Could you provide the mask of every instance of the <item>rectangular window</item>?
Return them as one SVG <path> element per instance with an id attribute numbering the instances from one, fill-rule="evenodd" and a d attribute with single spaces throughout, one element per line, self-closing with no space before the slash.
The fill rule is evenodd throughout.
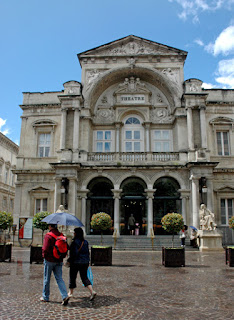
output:
<path id="1" fill-rule="evenodd" d="M 141 131 L 139 130 L 126 130 L 125 133 L 125 151 L 128 152 L 141 152 Z"/>
<path id="2" fill-rule="evenodd" d="M 172 148 L 171 138 L 171 134 L 170 130 L 155 130 L 154 133 L 154 152 L 170 152 Z"/>
<path id="3" fill-rule="evenodd" d="M 38 153 L 39 157 L 49 157 L 50 155 L 50 150 L 51 134 L 49 133 L 41 133 L 43 134 L 39 134 L 39 138 Z"/>
<path id="4" fill-rule="evenodd" d="M 217 145 L 218 155 L 221 155 L 225 156 L 226 155 L 230 155 L 229 141 L 229 137 L 228 132 L 218 132 L 216 133 L 217 141 Z"/>
<path id="5" fill-rule="evenodd" d="M 43 211 L 47 211 L 47 198 L 43 199 L 36 199 L 35 204 L 35 213 L 41 212 Z"/>
<path id="6" fill-rule="evenodd" d="M 96 131 L 96 143 L 95 141 L 96 147 L 96 152 L 111 152 L 112 150 L 112 132 L 109 130 L 105 130 L 107 131 Z"/>
<path id="7" fill-rule="evenodd" d="M 223 225 L 227 225 L 229 224 L 229 220 L 234 214 L 234 199 L 221 199 L 221 224 Z"/>

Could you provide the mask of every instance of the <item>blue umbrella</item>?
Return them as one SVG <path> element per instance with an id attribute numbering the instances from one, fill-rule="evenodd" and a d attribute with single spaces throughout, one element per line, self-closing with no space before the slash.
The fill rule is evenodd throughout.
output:
<path id="1" fill-rule="evenodd" d="M 191 228 L 196 231 L 197 231 L 197 228 L 193 226 L 190 226 L 190 228 Z"/>
<path id="2" fill-rule="evenodd" d="M 49 215 L 42 220 L 42 222 L 46 222 L 48 224 L 57 224 L 65 226 L 71 225 L 69 226 L 76 226 L 80 227 L 84 226 L 82 222 L 76 217 L 66 212 L 57 212 Z"/>

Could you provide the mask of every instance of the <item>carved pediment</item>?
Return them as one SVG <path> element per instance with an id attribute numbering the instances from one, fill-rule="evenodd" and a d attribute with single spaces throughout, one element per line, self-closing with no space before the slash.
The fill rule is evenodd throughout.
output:
<path id="1" fill-rule="evenodd" d="M 51 190 L 42 186 L 37 186 L 33 188 L 28 192 L 47 192 Z"/>
<path id="2" fill-rule="evenodd" d="M 152 41 L 131 35 L 126 37 L 95 48 L 91 50 L 86 51 L 79 54 L 78 55 L 79 58 L 84 58 L 90 56 L 107 56 L 105 57 L 112 56 L 129 56 L 152 55 L 183 55 L 186 59 L 187 52 Z"/>
<path id="3" fill-rule="evenodd" d="M 223 186 L 219 188 L 214 190 L 215 192 L 222 193 L 233 193 L 234 191 L 234 187 L 226 185 L 224 186 Z"/>
<path id="4" fill-rule="evenodd" d="M 232 125 L 234 124 L 234 120 L 230 118 L 224 117 L 216 117 L 218 118 L 213 118 L 215 119 L 210 120 L 210 124 L 214 125 L 217 124 L 217 125 L 224 124 L 228 124 Z"/>

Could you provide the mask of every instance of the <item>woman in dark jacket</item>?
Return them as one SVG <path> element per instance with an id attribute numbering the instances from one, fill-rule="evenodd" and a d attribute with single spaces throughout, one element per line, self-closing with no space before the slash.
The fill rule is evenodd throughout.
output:
<path id="1" fill-rule="evenodd" d="M 77 273 L 80 272 L 80 276 L 83 283 L 85 287 L 87 287 L 90 292 L 90 298 L 91 302 L 95 297 L 96 293 L 93 289 L 90 281 L 87 276 L 87 270 L 89 266 L 90 257 L 89 256 L 89 246 L 88 242 L 84 239 L 84 234 L 82 228 L 75 228 L 74 231 L 74 237 L 70 247 L 70 256 L 68 260 L 70 264 L 69 283 L 69 291 L 68 296 L 72 298 L 74 288 L 76 288 L 76 283 Z"/>

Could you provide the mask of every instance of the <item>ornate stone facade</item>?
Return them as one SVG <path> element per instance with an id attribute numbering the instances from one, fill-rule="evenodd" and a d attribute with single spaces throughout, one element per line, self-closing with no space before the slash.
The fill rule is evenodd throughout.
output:
<path id="1" fill-rule="evenodd" d="M 16 167 L 16 157 L 18 153 L 19 147 L 12 141 L 4 135 L 5 134 L 0 133 L 0 211 L 5 211 L 13 213 L 14 208 L 15 188 L 15 176 L 14 171 Z"/>
<path id="2" fill-rule="evenodd" d="M 182 214 L 186 224 L 199 228 L 199 208 L 201 203 L 205 203 L 210 211 L 214 212 L 217 227 L 223 230 L 225 244 L 233 241 L 233 235 L 228 228 L 229 213 L 234 210 L 234 151 L 233 147 L 234 95 L 233 90 L 202 90 L 202 81 L 195 79 L 184 80 L 183 70 L 187 52 L 131 35 L 77 55 L 83 71 L 81 82 L 69 81 L 64 84 L 64 90 L 59 92 L 31 93 L 24 93 L 20 149 L 16 168 L 17 178 L 15 221 L 21 216 L 31 217 L 44 206 L 49 211 L 55 211 L 62 204 L 70 212 L 82 219 L 87 234 L 93 233 L 90 227 L 90 218 L 93 213 L 104 211 L 111 214 L 117 235 L 128 234 L 128 218 L 132 213 L 139 224 L 140 234 L 163 233 L 160 222 L 163 215 L 173 210 Z"/>

